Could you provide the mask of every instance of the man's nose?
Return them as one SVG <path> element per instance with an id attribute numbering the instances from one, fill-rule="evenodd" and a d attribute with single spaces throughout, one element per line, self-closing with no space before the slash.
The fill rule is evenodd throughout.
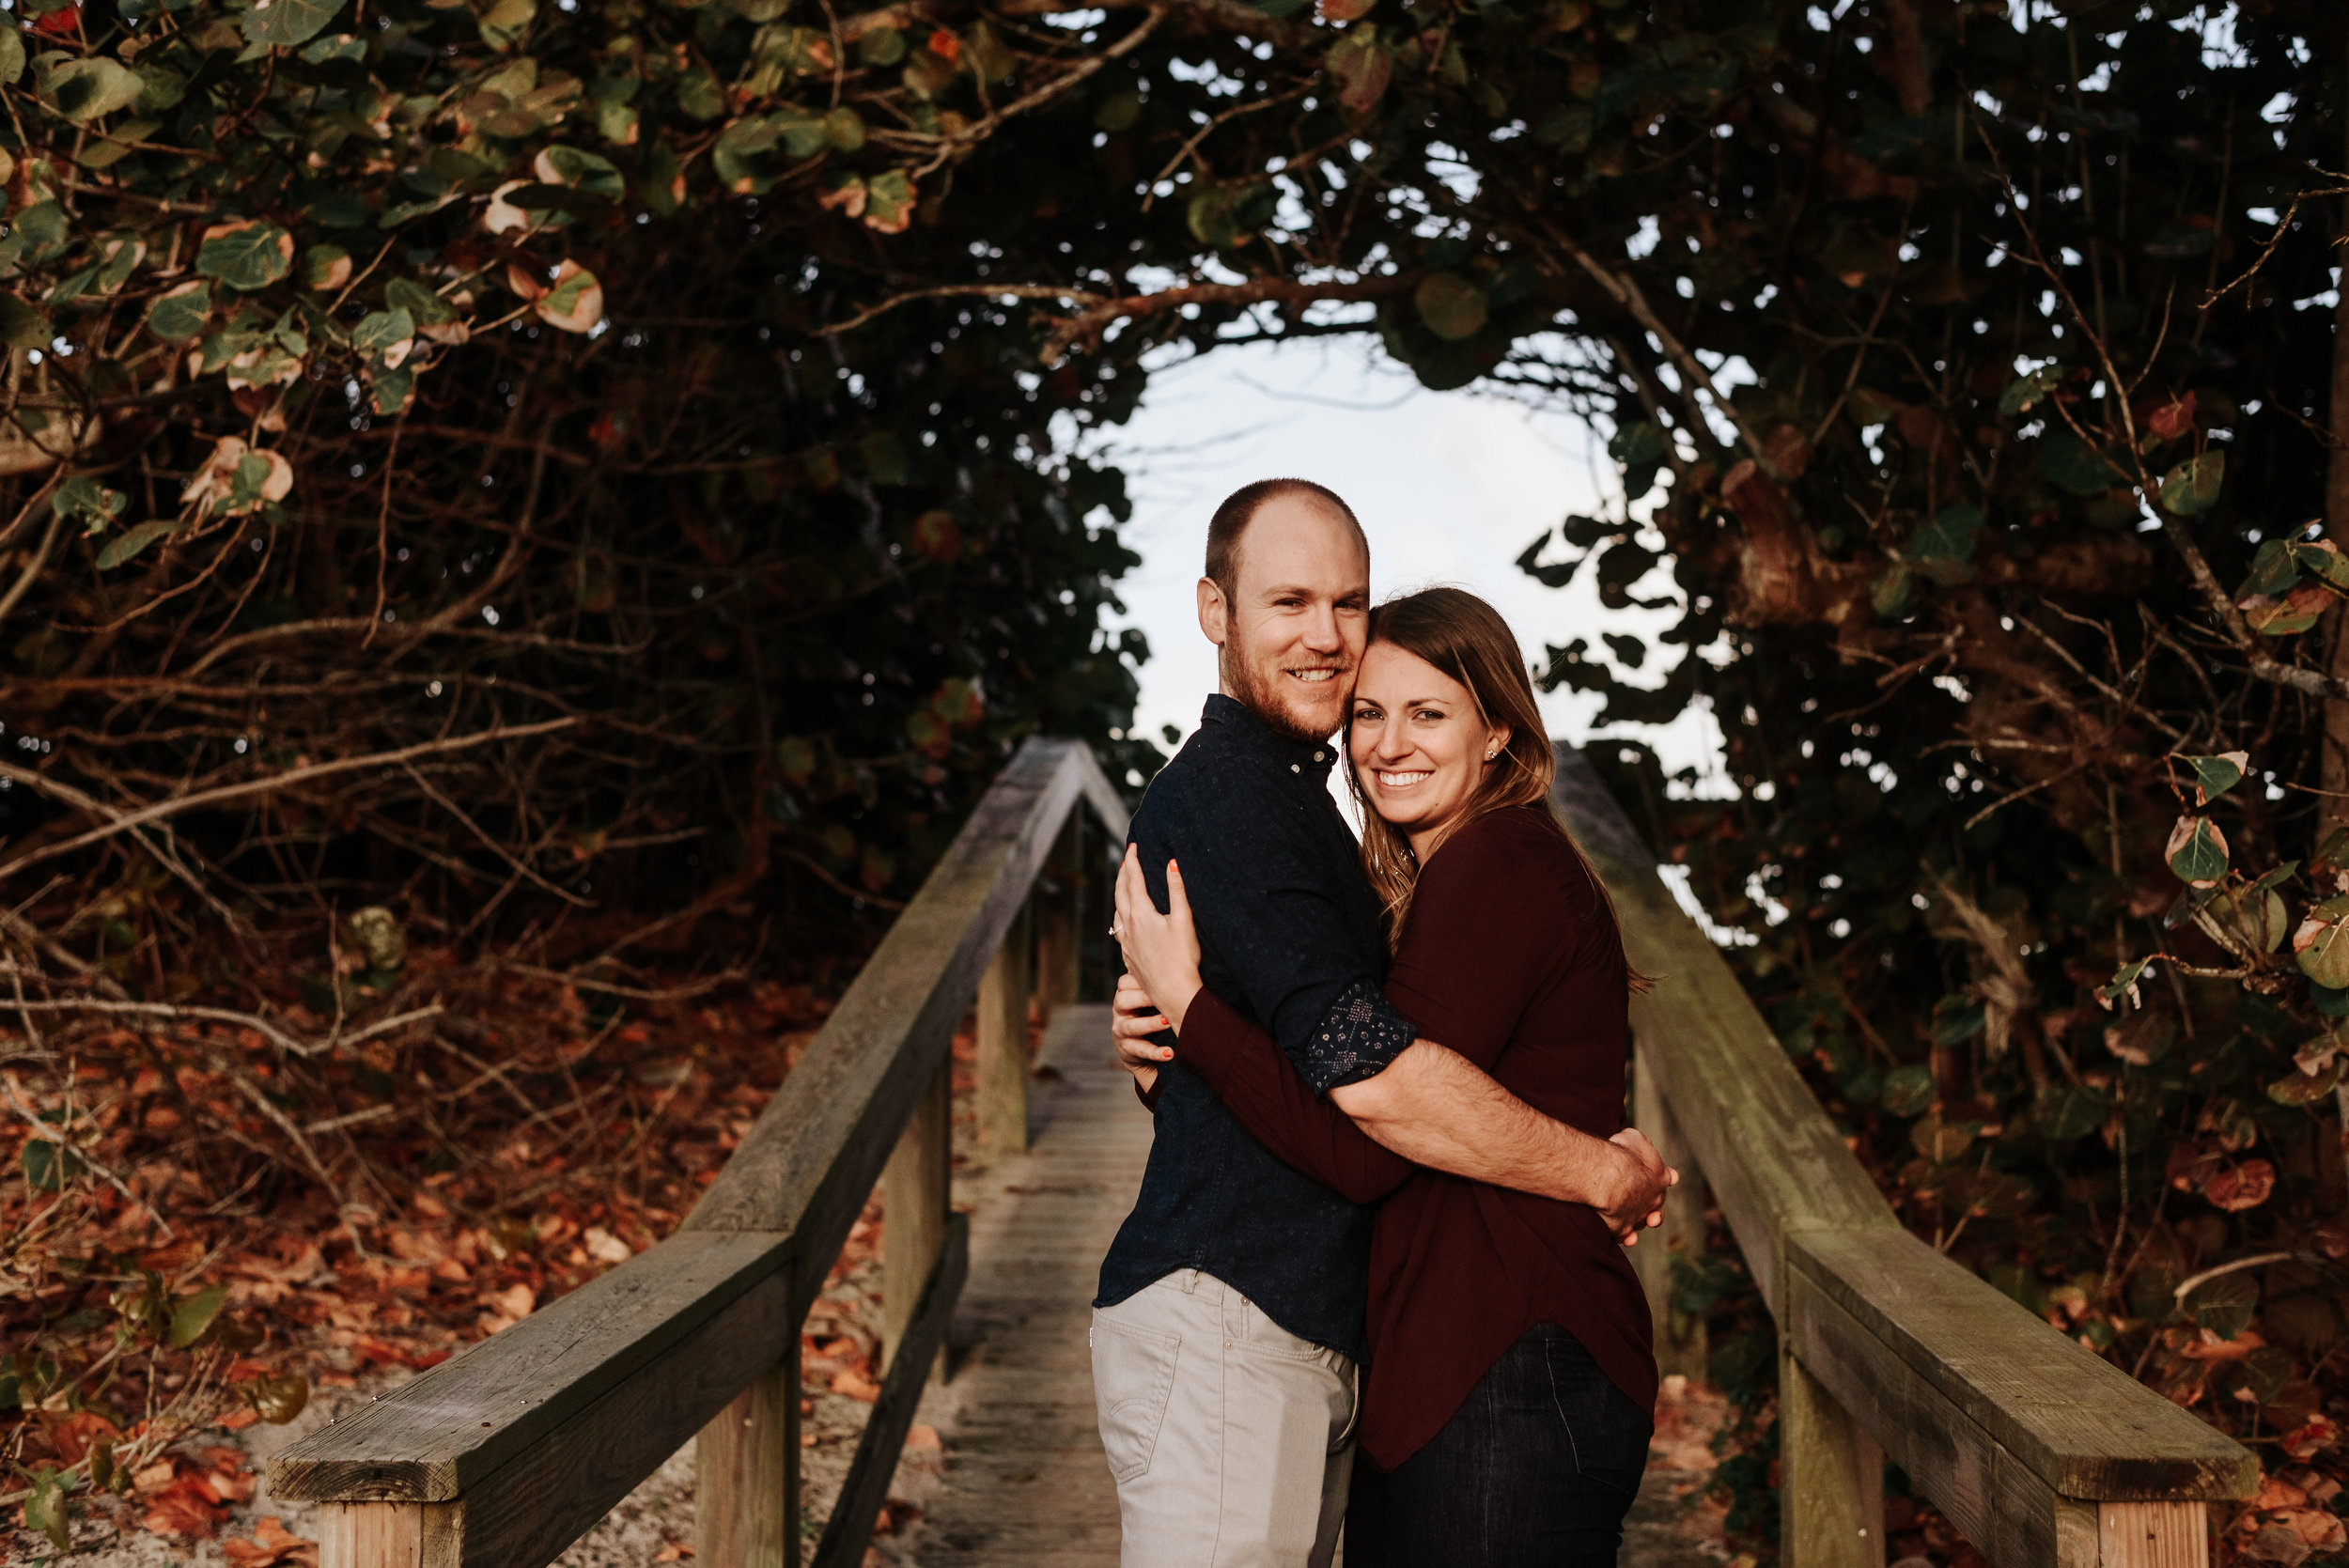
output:
<path id="1" fill-rule="evenodd" d="M 1315 653 L 1335 654 L 1342 651 L 1345 644 L 1333 604 L 1324 603 L 1315 607 L 1308 618 L 1304 638 L 1305 645 Z"/>

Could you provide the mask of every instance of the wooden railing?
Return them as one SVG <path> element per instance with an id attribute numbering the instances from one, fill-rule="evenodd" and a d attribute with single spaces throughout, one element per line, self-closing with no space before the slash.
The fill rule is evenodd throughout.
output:
<path id="1" fill-rule="evenodd" d="M 886 1371 L 876 1405 L 815 1557 L 818 1568 L 854 1568 L 863 1556 L 967 1268 L 967 1225 L 948 1207 L 950 1038 L 977 996 L 980 1139 L 997 1147 L 1025 1147 L 1026 1006 L 1032 988 L 1050 1005 L 1076 999 L 1080 924 L 1075 896 L 1126 833 L 1127 811 L 1082 744 L 1034 739 L 1008 765 L 677 1234 L 521 1322 L 303 1439 L 269 1466 L 269 1486 L 278 1497 L 320 1502 L 320 1568 L 538 1568 L 563 1551 L 691 1436 L 697 1438 L 696 1558 L 707 1568 L 796 1568 L 800 1561 L 800 1326 L 878 1179 L 882 1182 Z"/>
<path id="2" fill-rule="evenodd" d="M 2128 1376 L 1905 1230 L 1816 1101 L 1714 944 L 1680 909 L 1656 872 L 1656 860 L 1578 750 L 1561 744 L 1555 800 L 1614 895 L 1633 965 L 1664 980 L 1634 1007 L 1636 1120 L 1685 1175 L 1668 1203 L 1665 1229 L 1634 1252 L 1657 1312 L 1658 1353 L 1666 1371 L 1702 1372 L 1702 1346 L 1676 1329 L 1666 1303 L 1672 1254 L 1702 1247 L 1708 1186 L 1778 1326 L 1783 1559 L 1790 1568 L 1882 1568 L 1883 1465 L 1888 1456 L 1998 1568 L 2199 1568 L 2208 1560 L 2208 1502 L 2250 1495 L 2259 1471 L 2250 1452 Z"/>

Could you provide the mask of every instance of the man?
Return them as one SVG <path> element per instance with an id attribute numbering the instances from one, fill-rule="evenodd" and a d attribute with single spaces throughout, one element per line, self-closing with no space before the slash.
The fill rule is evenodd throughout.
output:
<path id="1" fill-rule="evenodd" d="M 1536 1113 L 1463 1059 L 1424 1039 L 1385 1000 L 1382 913 L 1326 784 L 1367 630 L 1368 545 L 1351 511 L 1334 492 L 1302 480 L 1273 479 L 1243 487 L 1215 511 L 1197 595 L 1201 629 L 1219 650 L 1220 691 L 1207 700 L 1200 729 L 1152 784 L 1131 825 L 1153 895 L 1163 907 L 1165 862 L 1179 861 L 1199 923 L 1206 986 L 1270 1032 L 1310 1082 L 1389 1148 L 1429 1167 L 1599 1208 L 1619 1232 L 1645 1223 L 1671 1177 L 1636 1130 L 1602 1141 Z M 1192 1073 L 1169 1069 L 1158 1078 L 1154 1145 L 1137 1202 L 1103 1263 L 1092 1337 L 1097 1413 L 1121 1506 L 1124 1568 L 1326 1568 L 1346 1510 L 1373 1212 L 1331 1192 L 1266 1152 Z"/>

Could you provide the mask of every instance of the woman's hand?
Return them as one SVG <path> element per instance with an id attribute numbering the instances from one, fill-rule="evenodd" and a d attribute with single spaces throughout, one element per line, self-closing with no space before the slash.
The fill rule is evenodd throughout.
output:
<path id="1" fill-rule="evenodd" d="M 1116 881 L 1116 916 L 1111 930 L 1120 942 L 1128 970 L 1167 1020 L 1166 1026 L 1179 1034 L 1189 1006 L 1202 986 L 1199 970 L 1200 949 L 1179 867 L 1171 860 L 1166 867 L 1169 910 L 1160 915 L 1149 895 L 1135 846 L 1129 844 Z"/>
<path id="2" fill-rule="evenodd" d="M 1159 1063 L 1173 1059 L 1174 1049 L 1157 1044 L 1153 1036 L 1172 1027 L 1137 979 L 1132 974 L 1120 975 L 1114 999 L 1112 1032 L 1120 1065 L 1133 1076 L 1145 1094 L 1156 1086 Z"/>

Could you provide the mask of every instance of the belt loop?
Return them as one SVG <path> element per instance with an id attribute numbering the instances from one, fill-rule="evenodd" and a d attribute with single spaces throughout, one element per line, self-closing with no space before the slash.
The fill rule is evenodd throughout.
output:
<path id="1" fill-rule="evenodd" d="M 1186 1294 L 1195 1294 L 1201 1279 L 1201 1271 L 1195 1268 L 1185 1270 L 1184 1280 L 1182 1288 Z"/>

